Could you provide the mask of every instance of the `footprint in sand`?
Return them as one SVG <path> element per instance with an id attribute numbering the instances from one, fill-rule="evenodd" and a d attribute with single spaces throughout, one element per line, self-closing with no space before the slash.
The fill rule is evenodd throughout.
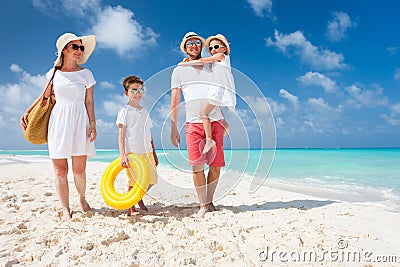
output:
<path id="1" fill-rule="evenodd" d="M 34 198 L 32 197 L 28 198 L 25 198 L 20 201 L 24 202 L 30 202 L 34 201 Z"/>

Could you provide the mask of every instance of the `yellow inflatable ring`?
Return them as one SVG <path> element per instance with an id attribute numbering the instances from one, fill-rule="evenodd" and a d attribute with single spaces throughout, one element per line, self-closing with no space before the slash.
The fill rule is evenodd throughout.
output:
<path id="1" fill-rule="evenodd" d="M 135 184 L 132 189 L 125 193 L 119 193 L 115 190 L 114 183 L 117 176 L 124 169 L 120 162 L 120 157 L 115 160 L 108 166 L 103 175 L 100 184 L 100 190 L 103 198 L 107 204 L 114 208 L 118 210 L 124 210 L 129 208 L 138 203 L 144 196 L 149 185 L 149 168 L 148 164 L 145 159 L 141 156 L 137 155 L 128 155 L 130 161 L 130 165 L 131 169 L 135 171 L 136 175 L 135 176 Z"/>

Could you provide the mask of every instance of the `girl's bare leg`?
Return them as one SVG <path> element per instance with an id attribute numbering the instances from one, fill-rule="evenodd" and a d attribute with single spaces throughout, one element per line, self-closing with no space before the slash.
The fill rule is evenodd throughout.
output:
<path id="1" fill-rule="evenodd" d="M 212 129 L 210 120 L 208 116 L 211 111 L 215 108 L 215 105 L 213 105 L 207 102 L 202 108 L 200 112 L 200 117 L 202 120 L 206 138 L 205 143 L 205 145 L 202 152 L 204 154 L 208 152 L 214 145 L 215 147 L 215 142 L 212 138 Z"/>

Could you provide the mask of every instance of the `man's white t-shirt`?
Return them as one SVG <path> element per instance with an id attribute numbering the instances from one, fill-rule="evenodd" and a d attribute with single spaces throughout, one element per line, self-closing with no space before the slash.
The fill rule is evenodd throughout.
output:
<path id="1" fill-rule="evenodd" d="M 149 153 L 153 151 L 151 143 L 151 133 L 150 129 L 152 126 L 152 122 L 150 118 L 147 110 L 143 108 L 139 110 L 129 105 L 127 105 L 118 112 L 116 123 L 117 125 L 122 124 L 125 129 L 125 147 L 126 153 L 133 153 L 140 154 Z"/>
<path id="2" fill-rule="evenodd" d="M 201 123 L 200 112 L 202 107 L 209 100 L 207 100 L 210 82 L 212 78 L 212 74 L 210 64 L 205 64 L 201 70 L 195 68 L 190 66 L 177 66 L 172 73 L 171 82 L 171 89 L 180 88 L 182 92 L 185 101 L 186 115 L 186 122 L 195 123 Z M 215 107 L 209 114 L 210 121 L 217 121 L 224 118 L 222 113 L 219 107 Z"/>

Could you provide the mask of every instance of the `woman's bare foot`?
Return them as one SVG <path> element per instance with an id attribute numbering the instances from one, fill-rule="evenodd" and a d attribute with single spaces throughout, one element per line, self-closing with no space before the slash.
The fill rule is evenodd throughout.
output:
<path id="1" fill-rule="evenodd" d="M 85 199 L 81 199 L 80 201 L 81 207 L 83 212 L 87 212 L 92 210 L 90 206 L 86 201 Z"/>
<path id="2" fill-rule="evenodd" d="M 197 213 L 192 215 L 191 217 L 194 218 L 203 218 L 205 214 L 205 213 L 209 212 L 208 208 L 206 207 L 201 207 Z"/>
<path id="3" fill-rule="evenodd" d="M 206 154 L 211 148 L 215 146 L 216 142 L 212 139 L 210 138 L 206 138 L 205 141 L 205 145 L 203 149 L 202 154 Z"/>
<path id="4" fill-rule="evenodd" d="M 141 210 L 148 211 L 148 210 L 143 201 L 141 199 L 138 203 L 139 206 Z"/>
<path id="5" fill-rule="evenodd" d="M 210 203 L 206 205 L 208 206 L 206 206 L 208 210 L 208 211 L 212 212 L 217 210 L 212 202 Z"/>

